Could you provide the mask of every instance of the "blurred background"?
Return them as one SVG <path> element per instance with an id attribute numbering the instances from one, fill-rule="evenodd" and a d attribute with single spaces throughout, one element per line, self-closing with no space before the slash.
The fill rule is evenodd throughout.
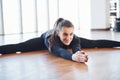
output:
<path id="1" fill-rule="evenodd" d="M 27 35 L 26 38 L 31 38 L 25 33 L 39 33 L 37 34 L 39 37 L 40 35 L 40 34 L 50 29 L 52 29 L 55 22 L 59 17 L 61 17 L 69 20 L 74 24 L 75 28 L 75 33 L 80 34 L 78 33 L 85 34 L 84 36 L 87 36 L 92 35 L 88 33 L 92 31 L 90 30 L 109 30 L 113 31 L 113 27 L 115 26 L 115 20 L 120 17 L 120 0 L 0 0 L 0 41 L 3 41 L 7 39 L 7 41 L 12 42 L 13 40 L 14 39 L 10 40 L 11 37 L 7 37 L 8 35 L 11 35 L 18 38 L 14 41 L 19 40 L 25 36 L 21 35 L 19 38 L 18 35 L 21 34 Z M 32 36 L 37 36 L 35 34 Z"/>
<path id="2" fill-rule="evenodd" d="M 82 32 L 84 30 L 95 29 L 105 29 L 110 27 L 110 24 L 112 28 L 113 27 L 113 23 L 115 18 L 120 16 L 119 13 L 119 0 L 0 0 L 0 34 L 14 34 L 19 33 L 38 32 L 43 32 L 53 27 L 54 23 L 57 19 L 57 18 L 62 17 L 66 19 L 68 19 L 73 22 L 73 23 L 78 31 L 79 28 Z"/>

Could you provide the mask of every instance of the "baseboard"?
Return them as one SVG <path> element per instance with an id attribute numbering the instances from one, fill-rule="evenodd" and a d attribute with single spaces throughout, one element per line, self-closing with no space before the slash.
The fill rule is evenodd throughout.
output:
<path id="1" fill-rule="evenodd" d="M 110 28 L 106 28 L 96 29 L 90 29 L 93 31 L 107 31 L 112 29 L 112 27 L 108 27 Z"/>

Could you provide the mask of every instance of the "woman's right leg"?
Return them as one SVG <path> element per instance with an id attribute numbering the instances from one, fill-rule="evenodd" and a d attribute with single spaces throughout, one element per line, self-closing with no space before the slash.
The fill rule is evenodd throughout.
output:
<path id="1" fill-rule="evenodd" d="M 45 45 L 44 46 L 44 42 L 43 38 L 39 37 L 37 38 L 31 39 L 24 42 L 23 42 L 16 44 L 12 44 L 0 46 L 0 53 L 3 54 L 14 53 L 19 51 L 22 52 L 26 52 L 31 51 L 40 50 L 47 49 Z"/>
<path id="2" fill-rule="evenodd" d="M 81 47 L 84 48 L 109 48 L 116 47 L 120 47 L 120 42 L 116 41 L 108 40 L 93 40 L 82 38 L 80 38 L 81 43 Z"/>

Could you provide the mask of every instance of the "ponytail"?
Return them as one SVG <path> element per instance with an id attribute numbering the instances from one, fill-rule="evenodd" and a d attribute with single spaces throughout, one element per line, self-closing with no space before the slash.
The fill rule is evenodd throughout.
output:
<path id="1" fill-rule="evenodd" d="M 57 35 L 56 34 L 58 33 L 59 29 L 60 25 L 59 27 L 60 22 L 61 22 L 65 19 L 61 18 L 57 18 L 59 19 L 55 22 L 53 30 L 53 34 Z"/>
<path id="2" fill-rule="evenodd" d="M 58 26 L 59 23 L 63 20 L 65 19 L 61 18 L 57 18 L 59 19 L 55 22 L 54 27 L 54 28 Z"/>

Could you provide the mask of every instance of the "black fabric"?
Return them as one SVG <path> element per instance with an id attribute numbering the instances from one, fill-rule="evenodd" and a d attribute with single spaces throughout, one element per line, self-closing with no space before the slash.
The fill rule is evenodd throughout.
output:
<path id="1" fill-rule="evenodd" d="M 116 18 L 114 25 L 113 31 L 118 32 L 120 32 L 120 18 Z"/>
<path id="2" fill-rule="evenodd" d="M 28 40 L 27 41 L 16 44 L 11 44 L 0 46 L 0 53 L 4 54 L 13 53 L 18 52 L 16 51 L 26 52 L 30 51 L 43 50 L 47 49 L 47 48 L 44 43 L 43 35 L 40 37 Z"/>
<path id="3" fill-rule="evenodd" d="M 116 47 L 120 47 L 120 42 L 116 41 L 108 40 L 93 40 L 82 38 L 80 38 L 81 43 L 79 44 L 81 44 L 81 48 L 109 48 Z"/>

